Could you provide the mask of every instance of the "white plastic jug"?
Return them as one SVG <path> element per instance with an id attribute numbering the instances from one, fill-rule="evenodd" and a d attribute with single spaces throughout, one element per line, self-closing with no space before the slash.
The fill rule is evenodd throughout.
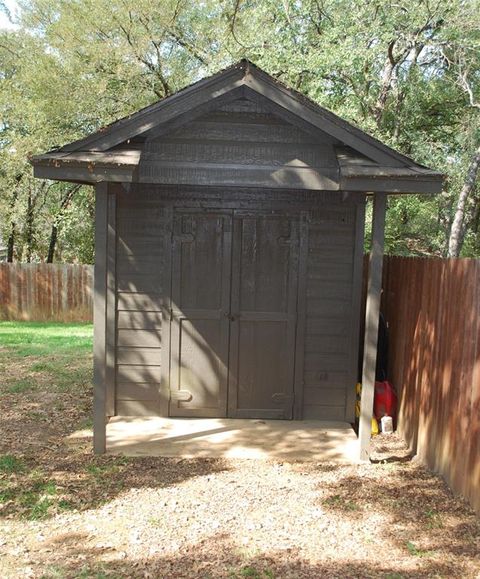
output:
<path id="1" fill-rule="evenodd" d="M 383 434 L 389 434 L 393 433 L 393 421 L 392 417 L 388 416 L 383 416 L 381 419 L 381 429 Z"/>

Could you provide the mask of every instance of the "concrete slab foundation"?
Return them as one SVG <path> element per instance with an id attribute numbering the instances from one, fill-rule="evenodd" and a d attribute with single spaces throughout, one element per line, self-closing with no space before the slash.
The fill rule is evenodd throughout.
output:
<path id="1" fill-rule="evenodd" d="M 358 440 L 350 424 L 338 422 L 329 422 L 309 420 L 302 421 L 227 419 L 220 418 L 214 419 L 138 417 L 113 417 L 107 425 L 107 453 L 131 456 L 155 456 L 189 458 L 239 458 L 266 459 L 288 461 L 315 461 L 358 462 Z"/>

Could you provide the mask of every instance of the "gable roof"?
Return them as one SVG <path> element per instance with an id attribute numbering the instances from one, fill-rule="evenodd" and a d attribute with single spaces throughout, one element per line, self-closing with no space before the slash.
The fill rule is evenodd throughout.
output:
<path id="1" fill-rule="evenodd" d="M 306 130 L 321 131 L 331 136 L 341 145 L 337 150 L 340 178 L 340 188 L 363 191 L 410 192 L 436 193 L 441 191 L 442 175 L 417 163 L 315 103 L 299 92 L 287 87 L 247 60 L 242 61 L 212 76 L 199 81 L 160 101 L 144 108 L 87 136 L 48 153 L 36 156 L 31 159 L 37 177 L 93 183 L 106 180 L 113 181 L 135 181 L 139 178 L 137 169 L 141 159 L 141 151 L 133 145 L 129 148 L 128 143 L 153 135 L 161 136 L 228 102 L 240 98 L 267 100 L 273 113 Z M 123 144 L 122 150 L 114 149 Z"/>

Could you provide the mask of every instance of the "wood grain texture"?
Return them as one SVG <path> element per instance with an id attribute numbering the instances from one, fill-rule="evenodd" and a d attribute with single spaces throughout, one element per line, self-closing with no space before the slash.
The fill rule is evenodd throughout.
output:
<path id="1" fill-rule="evenodd" d="M 116 286 L 117 290 L 116 313 L 116 370 L 117 392 L 116 396 L 117 414 L 134 412 L 135 407 L 142 414 L 159 414 L 161 405 L 160 388 L 165 368 L 162 364 L 162 344 L 163 310 L 165 303 L 165 237 L 167 229 L 164 206 L 157 197 L 154 201 L 141 195 L 134 200 L 123 190 L 116 188 L 117 201 Z"/>
<path id="2" fill-rule="evenodd" d="M 116 223 L 116 195 L 110 191 L 110 186 L 107 185 L 108 196 L 107 199 L 108 211 L 107 224 L 106 281 L 106 339 L 105 374 L 106 400 L 105 404 L 107 417 L 115 416 L 115 387 L 116 325 L 116 307 L 117 293 L 116 270 L 116 244 L 117 240 Z"/>
<path id="3" fill-rule="evenodd" d="M 266 109 L 261 113 L 252 112 L 258 106 L 252 101 L 241 99 L 231 103 L 230 110 L 218 110 L 200 117 L 171 133 L 159 137 L 155 134 L 146 140 L 139 165 L 139 180 L 145 182 L 173 184 L 224 185 L 242 185 L 282 188 L 337 190 L 339 177 L 337 160 L 333 140 L 326 133 L 318 133 L 314 136 L 285 121 Z"/>
<path id="4" fill-rule="evenodd" d="M 467 259 L 431 259 L 390 257 L 384 260 L 382 309 L 389 325 L 390 352 L 389 377 L 399 392 L 400 406 L 397 427 L 411 448 L 428 467 L 442 475 L 454 492 L 467 498 L 476 511 L 480 513 L 480 280 L 480 261 Z"/>
<path id="5" fill-rule="evenodd" d="M 107 270 L 108 224 L 108 195 L 106 183 L 96 187 L 95 194 L 95 260 L 94 293 L 94 403 L 93 407 L 94 421 L 94 453 L 99 454 L 105 453 L 106 447 L 106 422 L 107 418 L 106 399 L 106 352 L 108 336 L 107 331 Z"/>
<path id="6" fill-rule="evenodd" d="M 172 393 L 169 411 L 170 416 L 197 416 L 201 417 L 226 416 L 228 372 L 228 364 L 230 289 L 232 217 L 225 211 L 177 210 L 174 215 L 172 257 L 172 291 L 171 358 L 170 389 Z M 191 395 L 188 400 L 175 398 L 178 391 L 188 391 Z"/>
<path id="7" fill-rule="evenodd" d="M 220 316 L 233 315 L 233 322 L 223 319 L 239 349 L 244 369 L 239 375 L 244 383 L 268 382 L 267 377 L 254 374 L 248 379 L 245 368 L 255 369 L 254 351 L 263 352 L 262 359 L 275 359 L 288 341 L 288 349 L 296 358 L 295 373 L 291 372 L 290 389 L 295 382 L 296 418 L 300 418 L 309 404 L 308 416 L 326 417 L 330 406 L 332 419 L 338 419 L 338 400 L 346 400 L 348 390 L 353 387 L 352 373 L 357 357 L 351 348 L 353 306 L 352 291 L 358 203 L 354 196 L 346 196 L 344 202 L 330 192 L 281 191 L 270 189 L 224 189 L 153 186 L 118 189 L 117 228 L 121 243 L 117 243 L 117 374 L 122 383 L 129 383 L 131 401 L 135 400 L 135 384 L 156 384 L 160 373 L 161 395 L 157 402 L 160 406 L 168 394 L 170 365 L 183 357 L 185 369 L 193 368 L 187 357 L 201 346 L 194 360 L 202 360 L 208 345 L 214 357 L 220 353 Z M 230 215 L 234 222 L 240 224 L 239 240 L 234 241 L 234 269 L 242 275 L 230 302 L 229 276 L 218 280 L 220 254 L 212 250 L 216 244 L 207 240 L 220 226 L 218 218 L 207 231 L 202 224 L 209 215 Z M 273 417 L 286 416 L 284 407 L 293 405 L 293 391 L 270 404 L 244 391 L 235 415 Z M 208 399 L 197 396 L 175 402 L 183 414 L 219 415 Z M 169 277 L 172 242 L 181 246 L 181 255 L 174 265 L 176 280 L 171 294 Z M 297 266 L 283 268 L 286 262 L 278 257 L 295 248 L 295 263 L 303 269 L 304 283 L 299 282 Z M 304 326 L 297 320 L 296 331 L 285 331 L 304 307 Z M 290 372 L 273 362 L 263 366 L 279 368 L 277 384 Z M 224 365 L 235 364 L 235 344 L 230 355 L 220 356 Z M 286 292 L 280 278 L 299 286 L 300 296 L 294 290 Z M 173 317 L 172 351 L 163 339 L 170 340 L 171 308 L 179 311 Z M 311 389 L 307 405 L 302 403 L 304 383 Z M 217 288 L 227 292 L 220 308 Z M 203 374 L 208 375 L 214 358 L 210 358 Z M 209 264 L 209 246 L 213 252 L 211 268 Z M 177 390 L 186 389 L 181 378 Z M 177 215 L 175 227 L 172 231 L 173 213 Z M 204 285 L 205 279 L 212 282 L 212 289 Z M 233 383 L 235 373 L 231 371 L 229 381 Z M 193 250 L 194 240 L 201 244 Z M 337 391 L 333 398 L 330 394 L 332 389 Z M 255 344 L 264 346 L 248 349 Z"/>
<path id="8" fill-rule="evenodd" d="M 233 261 L 232 272 L 232 315 L 230 353 L 229 416 L 236 417 L 268 418 L 274 417 L 287 419 L 292 417 L 294 396 L 295 333 L 297 301 L 299 229 L 299 219 L 279 213 L 246 212 L 238 211 L 234 213 Z"/>
<path id="9" fill-rule="evenodd" d="M 93 265 L 29 263 L 0 263 L 0 320 L 7 320 L 50 321 L 69 322 L 84 322 L 91 321 L 93 317 Z"/>
<path id="10" fill-rule="evenodd" d="M 352 332 L 356 304 L 353 293 L 354 270 L 357 259 L 356 245 L 360 242 L 356 235 L 357 221 L 357 204 L 347 200 L 343 203 L 330 203 L 311 210 L 308 238 L 306 298 L 306 319 L 304 357 L 304 391 L 303 412 L 304 418 L 333 419 L 343 419 L 354 411 L 347 407 L 348 392 L 354 389 L 358 353 L 352 349 Z M 344 409 L 343 416 L 339 418 L 340 408 Z"/>
<path id="11" fill-rule="evenodd" d="M 372 235 L 372 250 L 370 254 L 365 321 L 364 349 L 363 358 L 361 407 L 359 425 L 360 459 L 365 461 L 369 459 L 369 453 L 371 434 L 371 424 L 373 413 L 375 378 L 381 293 L 383 256 L 384 245 L 386 204 L 387 198 L 386 193 L 376 193 L 374 197 Z"/>

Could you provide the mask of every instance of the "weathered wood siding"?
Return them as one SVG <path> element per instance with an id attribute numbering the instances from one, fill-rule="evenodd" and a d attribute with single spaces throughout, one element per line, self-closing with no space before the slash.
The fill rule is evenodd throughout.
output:
<path id="1" fill-rule="evenodd" d="M 297 342 L 303 350 L 297 352 L 297 363 L 300 368 L 299 378 L 303 396 L 300 412 L 307 418 L 338 420 L 351 419 L 353 412 L 354 385 L 357 378 L 358 346 L 359 288 L 361 280 L 364 199 L 354 196 L 343 198 L 334 193 L 309 193 L 238 189 L 181 189 L 172 187 L 145 186 L 117 194 L 117 262 L 116 399 L 116 414 L 159 414 L 165 411 L 166 384 L 169 370 L 170 277 L 173 217 L 176 208 L 196 207 L 205 211 L 222 209 L 227 214 L 238 209 L 261 213 L 278 211 L 294 220 L 296 230 L 306 222 L 306 239 L 301 242 L 306 254 L 299 261 L 305 260 L 304 280 L 298 279 L 298 311 L 306 313 L 306 321 L 298 320 L 301 335 L 297 334 Z"/>
<path id="2" fill-rule="evenodd" d="M 303 417 L 333 420 L 352 420 L 353 406 L 352 402 L 358 363 L 358 343 L 356 337 L 359 319 L 358 298 L 361 280 L 361 248 L 356 247 L 356 239 L 363 239 L 363 204 L 337 202 L 311 211 L 310 216 L 307 270 L 307 285 Z"/>
<path id="3" fill-rule="evenodd" d="M 92 295 L 93 275 L 93 266 L 89 265 L 29 263 L 0 263 L 0 320 L 59 321 L 91 321 L 93 313 Z"/>
<path id="4" fill-rule="evenodd" d="M 354 252 L 357 245 L 361 249 L 363 241 L 357 238 L 357 215 L 363 211 L 363 198 L 332 192 L 305 192 L 304 189 L 337 188 L 338 181 L 337 141 L 318 129 L 303 130 L 299 121 L 277 107 L 274 112 L 265 99 L 240 98 L 190 120 L 182 126 L 168 126 L 147 134 L 146 138 L 118 146 L 138 147 L 141 151 L 140 178 L 157 184 L 132 186 L 127 193 L 118 185 L 116 226 L 117 232 L 116 261 L 116 414 L 152 414 L 166 412 L 170 361 L 175 368 L 175 350 L 170 349 L 172 231 L 175 208 L 194 208 L 230 211 L 230 220 L 236 210 L 280 212 L 293 220 L 295 232 L 306 219 L 305 239 L 301 239 L 304 265 L 297 306 L 300 313 L 297 334 L 297 369 L 295 373 L 295 416 L 344 420 L 353 418 L 353 398 L 357 360 L 356 332 L 351 332 L 358 319 L 359 301 L 355 297 L 359 282 L 361 255 Z"/>
<path id="5" fill-rule="evenodd" d="M 339 172 L 337 159 L 334 148 L 335 140 L 324 132 L 314 129 L 309 133 L 294 125 L 269 110 L 267 101 L 261 102 L 239 99 L 193 120 L 186 125 L 168 133 L 150 135 L 142 146 L 139 174 L 140 181 L 167 184 L 191 184 L 211 186 L 248 186 L 295 189 L 338 189 Z"/>
<path id="6" fill-rule="evenodd" d="M 165 252 L 164 248 L 166 231 L 165 210 L 158 198 L 140 194 L 134 196 L 127 193 L 118 193 L 117 198 L 116 231 L 116 317 L 117 323 L 115 339 L 116 367 L 116 415 L 140 415 L 158 413 L 160 405 L 160 390 L 162 367 L 161 343 L 163 298 L 166 293 L 165 282 Z"/>
<path id="7" fill-rule="evenodd" d="M 385 260 L 383 307 L 390 331 L 389 377 L 400 393 L 399 430 L 414 451 L 432 469 L 442 474 L 453 490 L 465 496 L 479 513 L 480 511 L 480 261 L 464 259 L 431 259 L 390 257 Z"/>

